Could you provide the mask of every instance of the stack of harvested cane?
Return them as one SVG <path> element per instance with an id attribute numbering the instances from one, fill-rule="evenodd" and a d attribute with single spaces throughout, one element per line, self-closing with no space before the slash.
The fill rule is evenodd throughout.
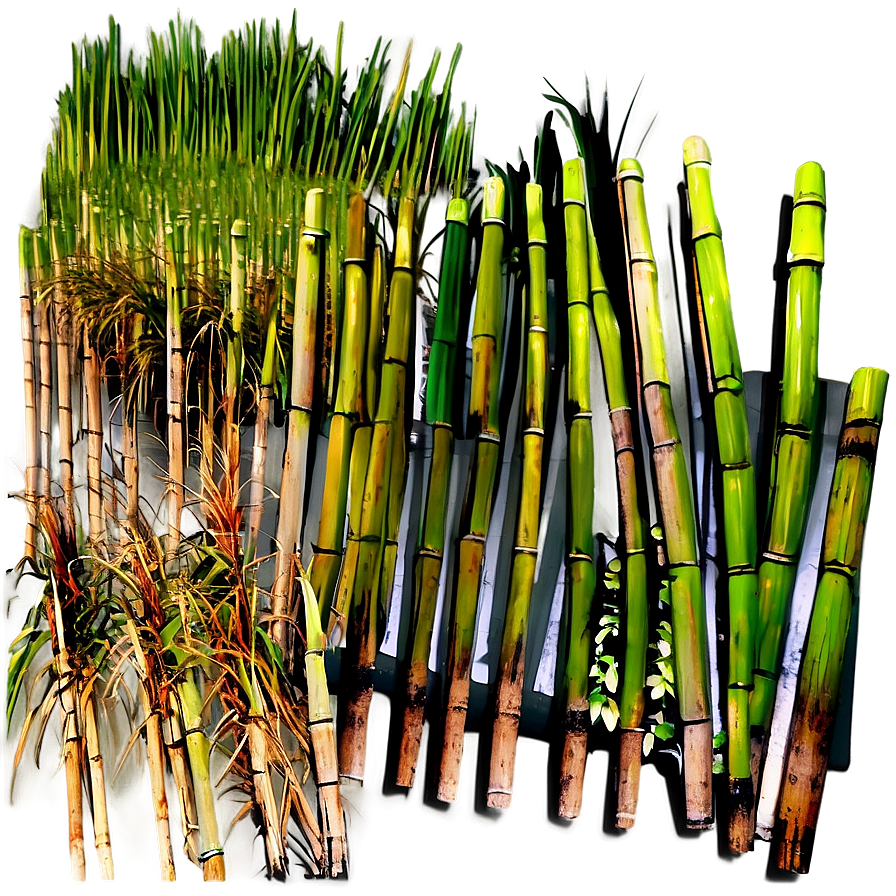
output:
<path id="1" fill-rule="evenodd" d="M 26 408 L 25 553 L 19 572 L 39 578 L 44 592 L 10 650 L 7 718 L 28 693 L 19 748 L 60 709 L 73 878 L 85 878 L 83 797 L 88 796 L 102 877 L 113 875 L 98 705 L 116 695 L 134 728 L 123 754 L 145 741 L 162 879 L 175 877 L 168 800 L 176 801 L 185 853 L 213 881 L 226 874 L 212 768 L 218 764 L 263 838 L 268 875 L 281 878 L 296 858 L 313 875 L 343 877 L 349 868 L 340 780 L 364 781 L 369 707 L 374 687 L 395 690 L 397 786 L 413 787 L 426 716 L 437 743 L 436 796 L 449 803 L 457 796 L 465 730 L 477 723 L 493 733 L 485 799 L 492 809 L 510 808 L 518 733 L 536 733 L 556 743 L 556 813 L 567 819 L 579 815 L 588 750 L 617 729 L 616 827 L 634 826 L 642 760 L 662 740 L 681 757 L 683 822 L 695 830 L 726 818 L 730 850 L 747 852 L 755 835 L 774 839 L 779 868 L 808 871 L 849 632 L 887 375 L 864 367 L 850 383 L 836 456 L 821 438 L 832 393 L 817 378 L 818 316 L 825 213 L 824 171 L 811 161 L 796 172 L 785 330 L 764 388 L 761 434 L 749 428 L 750 385 L 741 368 L 706 142 L 685 140 L 682 212 L 686 262 L 680 330 L 661 301 L 640 163 L 611 152 L 607 120 L 554 96 L 574 134 L 579 157 L 563 161 L 549 115 L 537 138 L 533 165 L 491 167 L 480 194 L 471 168 L 473 124 L 450 104 L 459 47 L 439 85 L 437 53 L 416 89 L 409 88 L 409 53 L 387 100 L 387 50 L 378 42 L 349 93 L 338 34 L 334 59 L 298 39 L 295 17 L 288 29 L 251 24 L 209 57 L 192 22 L 151 37 L 148 58 L 122 60 L 119 30 L 77 48 L 42 181 L 40 222 L 20 234 L 21 310 Z M 812 499 L 832 475 L 817 594 L 805 643 L 785 648 L 789 610 Z M 437 289 L 426 295 L 421 239 L 430 199 L 448 193 Z M 489 628 L 497 644 L 483 722 L 476 689 L 481 640 Z M 551 568 L 544 549 L 558 513 L 566 518 L 564 561 Z M 802 654 L 795 708 L 778 682 L 786 653 L 794 677 Z M 549 718 L 536 720 L 534 692 L 553 699 Z M 152 463 L 163 470 L 164 495 L 151 498 Z M 710 650 L 718 628 L 728 653 Z"/>

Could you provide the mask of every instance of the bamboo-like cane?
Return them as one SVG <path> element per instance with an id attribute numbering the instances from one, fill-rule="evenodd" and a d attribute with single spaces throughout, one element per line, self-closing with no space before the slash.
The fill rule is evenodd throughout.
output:
<path id="1" fill-rule="evenodd" d="M 783 371 L 775 438 L 769 507 L 759 566 L 759 596 L 754 689 L 749 705 L 754 735 L 754 754 L 761 755 L 766 732 L 771 722 L 781 665 L 785 629 L 811 502 L 814 438 L 818 405 L 817 384 L 820 292 L 824 254 L 825 197 L 824 171 L 816 162 L 808 162 L 798 168 L 795 180 Z"/>
<path id="2" fill-rule="evenodd" d="M 192 863 L 200 864 L 198 857 L 201 851 L 199 840 L 199 822 L 196 805 L 196 799 L 188 756 L 188 750 L 180 719 L 181 708 L 173 691 L 170 700 L 171 706 L 165 717 L 163 731 L 165 738 L 165 748 L 177 792 L 182 834 L 184 838 L 183 850 Z"/>
<path id="3" fill-rule="evenodd" d="M 111 847 L 111 837 L 107 809 L 105 778 L 97 724 L 95 693 L 92 686 L 81 693 L 81 712 L 84 723 L 84 745 L 89 773 L 92 799 L 92 808 L 95 845 L 98 856 L 101 878 L 107 880 L 114 880 L 114 868 Z"/>
<path id="4" fill-rule="evenodd" d="M 619 706 L 620 741 L 617 777 L 617 799 L 616 828 L 632 828 L 635 820 L 639 790 L 642 747 L 645 733 L 642 725 L 645 702 L 644 694 L 648 632 L 647 570 L 644 537 L 644 525 L 639 509 L 632 413 L 625 380 L 620 330 L 602 271 L 596 241 L 589 227 L 589 264 L 591 305 L 596 327 L 615 453 L 624 556 L 625 622 L 625 657 Z"/>
<path id="5" fill-rule="evenodd" d="M 415 200 L 407 197 L 400 200 L 393 269 L 389 293 L 389 324 L 382 366 L 381 383 L 362 498 L 357 569 L 354 578 L 350 625 L 352 657 L 344 686 L 346 701 L 344 721 L 339 743 L 339 775 L 363 782 L 366 747 L 367 720 L 372 696 L 374 664 L 377 648 L 377 602 L 381 571 L 383 542 L 390 502 L 394 502 L 403 490 L 401 476 L 396 483 L 394 477 L 402 460 L 394 460 L 396 453 L 406 461 L 407 447 L 404 438 L 404 412 L 406 372 L 410 345 L 410 328 L 415 279 L 413 265 Z"/>
<path id="6" fill-rule="evenodd" d="M 24 366 L 25 416 L 25 495 L 26 513 L 25 558 L 33 562 L 37 555 L 38 523 L 38 507 L 37 502 L 39 471 L 38 466 L 39 448 L 33 324 L 33 304 L 29 279 L 33 274 L 33 239 L 29 230 L 23 227 L 20 231 L 19 254 L 20 258 L 21 330 Z"/>
<path id="7" fill-rule="evenodd" d="M 224 851 L 219 832 L 209 769 L 210 745 L 203 728 L 202 710 L 203 706 L 202 696 L 191 672 L 187 670 L 178 685 L 178 692 L 185 730 L 185 736 L 195 797 L 195 806 L 199 829 L 199 838 L 196 860 L 202 865 L 204 881 L 225 881 L 225 868 Z"/>
<path id="8" fill-rule="evenodd" d="M 76 687 L 62 624 L 62 611 L 54 578 L 51 593 L 46 601 L 47 618 L 50 630 L 56 671 L 63 741 L 62 757 L 66 780 L 68 826 L 70 861 L 72 880 L 85 881 L 85 862 L 83 820 L 83 793 L 81 779 L 83 764 L 83 739 L 80 731 Z M 42 522 L 45 527 L 50 523 L 49 511 L 42 511 Z"/>
<path id="9" fill-rule="evenodd" d="M 51 328 L 52 309 L 50 296 L 46 296 L 37 302 L 34 309 L 37 319 L 38 345 L 38 390 L 40 481 L 39 486 L 41 495 L 48 499 L 51 495 L 51 467 L 53 374 Z M 43 282 L 49 259 L 42 258 L 47 252 L 47 243 L 35 230 L 35 265 L 39 280 Z"/>
<path id="10" fill-rule="evenodd" d="M 300 574 L 306 626 L 306 647 L 304 660 L 308 693 L 308 725 L 310 732 L 319 805 L 320 829 L 325 851 L 326 863 L 325 874 L 335 878 L 347 873 L 347 845 L 344 819 L 338 781 L 338 763 L 335 726 L 330 709 L 330 697 L 323 655 L 327 648 L 327 639 L 322 629 L 317 599 L 306 576 Z"/>
<path id="11" fill-rule="evenodd" d="M 50 233 L 51 257 L 56 285 L 54 292 L 55 329 L 56 341 L 58 440 L 58 456 L 63 499 L 64 518 L 70 532 L 74 533 L 76 524 L 74 489 L 74 468 L 72 454 L 73 434 L 71 369 L 71 351 L 72 329 L 70 309 L 65 304 L 60 281 L 63 271 L 63 264 L 60 229 L 57 222 L 52 222 Z"/>
<path id="12" fill-rule="evenodd" d="M 250 480 L 250 491 L 247 521 L 247 544 L 246 557 L 254 557 L 264 508 L 265 478 L 269 426 L 275 395 L 275 383 L 277 363 L 277 328 L 281 302 L 284 290 L 274 271 L 282 268 L 283 256 L 283 226 L 275 230 L 274 266 L 267 275 L 267 290 L 270 303 L 267 309 L 264 349 L 258 392 Z"/>
<path id="13" fill-rule="evenodd" d="M 239 404 L 243 375 L 243 353 L 242 324 L 246 301 L 247 255 L 247 223 L 242 219 L 237 219 L 232 222 L 231 235 L 230 307 L 229 317 L 231 328 L 231 333 L 227 343 L 226 369 L 224 403 L 225 417 L 225 433 L 238 442 L 240 437 L 239 416 Z"/>
<path id="14" fill-rule="evenodd" d="M 410 652 L 404 695 L 403 718 L 396 782 L 399 786 L 411 787 L 414 780 L 421 739 L 427 691 L 428 665 L 445 543 L 445 529 L 454 442 L 452 410 L 460 305 L 468 254 L 467 234 L 469 211 L 467 200 L 454 199 L 449 202 L 439 279 L 439 295 L 426 386 L 426 418 L 432 429 L 433 445 L 427 485 L 425 507 L 415 561 L 414 596 L 408 633 Z"/>
<path id="15" fill-rule="evenodd" d="M 669 565 L 676 695 L 684 728 L 683 756 L 686 826 L 697 829 L 712 825 L 712 727 L 710 706 L 707 634 L 704 601 L 697 548 L 694 504 L 687 472 L 687 466 L 672 405 L 658 297 L 657 268 L 651 244 L 643 190 L 643 170 L 635 159 L 622 160 L 617 174 L 629 272 L 629 288 L 641 364 L 641 387 Z"/>
<path id="16" fill-rule="evenodd" d="M 504 183 L 500 177 L 487 178 L 483 188 L 482 217 L 483 232 L 472 329 L 472 372 L 469 406 L 469 425 L 476 434 L 476 450 L 462 514 L 462 535 L 458 548 L 458 561 L 446 673 L 447 683 L 447 700 L 437 796 L 442 802 L 456 800 L 469 694 L 476 612 L 485 545 L 494 502 L 494 486 L 500 454 L 499 395 L 505 309 L 502 287 L 502 270 L 504 235 Z"/>
<path id="17" fill-rule="evenodd" d="M 184 500 L 184 453 L 185 415 L 184 400 L 185 378 L 185 360 L 182 339 L 181 314 L 183 299 L 183 285 L 177 240 L 180 235 L 175 225 L 168 220 L 165 225 L 166 344 L 168 387 L 167 405 L 168 421 L 168 470 L 167 495 L 168 539 L 166 545 L 166 559 L 172 559 L 177 551 L 181 535 L 181 519 Z"/>
<path id="18" fill-rule="evenodd" d="M 703 138 L 692 136 L 684 142 L 683 153 L 692 228 L 698 318 L 701 324 L 708 389 L 712 396 L 717 456 L 721 473 L 721 500 L 723 513 L 729 616 L 728 702 L 729 848 L 736 853 L 747 852 L 753 839 L 754 785 L 751 773 L 750 717 L 750 693 L 753 687 L 753 647 L 757 602 L 755 481 L 751 456 L 743 375 L 734 326 L 720 225 L 716 216 L 710 185 L 711 154 Z"/>
<path id="19" fill-rule="evenodd" d="M 281 878 L 286 874 L 287 858 L 284 839 L 279 821 L 280 817 L 269 766 L 266 724 L 261 716 L 252 715 L 246 723 L 246 727 L 251 759 L 255 800 L 261 812 L 265 849 L 269 871 L 272 876 Z"/>
<path id="20" fill-rule="evenodd" d="M 364 402 L 363 379 L 368 327 L 369 302 L 366 266 L 366 221 L 367 203 L 362 194 L 354 193 L 349 202 L 344 268 L 344 309 L 339 357 L 339 374 L 335 402 L 330 424 L 325 478 L 314 561 L 310 570 L 311 587 L 319 602 L 321 617 L 328 617 L 343 552 L 346 510 L 354 429 L 361 416 Z"/>
<path id="21" fill-rule="evenodd" d="M 851 380 L 828 505 L 819 578 L 811 620 L 801 663 L 789 752 L 783 777 L 775 835 L 777 868 L 805 874 L 809 871 L 838 703 L 850 619 L 857 594 L 857 580 L 870 501 L 877 447 L 888 380 L 886 371 L 862 367 Z"/>
<path id="22" fill-rule="evenodd" d="M 568 496 L 566 590 L 564 608 L 567 615 L 568 642 L 564 676 L 566 706 L 563 725 L 564 738 L 560 764 L 559 816 L 574 819 L 580 812 L 586 760 L 589 724 L 588 671 L 593 660 L 593 643 L 589 621 L 596 582 L 592 525 L 594 494 L 594 454 L 590 384 L 591 309 L 589 299 L 589 251 L 583 162 L 577 158 L 563 164 L 563 193 L 566 251 L 569 351 L 567 376 Z"/>
<path id="23" fill-rule="evenodd" d="M 278 546 L 271 604 L 273 638 L 289 661 L 289 647 L 291 640 L 288 634 L 287 621 L 291 608 L 293 557 L 300 549 L 299 540 L 302 530 L 306 466 L 315 373 L 315 337 L 323 250 L 326 193 L 320 189 L 312 189 L 305 195 L 304 220 L 298 253 L 293 334 L 293 355 L 286 451 L 281 486 L 277 541 Z"/>
<path id="24" fill-rule="evenodd" d="M 89 537 L 92 546 L 101 557 L 105 554 L 106 530 L 102 485 L 101 466 L 103 440 L 102 395 L 102 386 L 100 364 L 95 347 L 84 330 L 82 338 L 83 346 L 83 374 L 87 403 L 88 461 L 87 465 Z"/>
<path id="25" fill-rule="evenodd" d="M 525 376 L 525 422 L 523 430 L 521 493 L 508 599 L 496 685 L 496 700 L 487 802 L 491 808 L 508 808 L 511 800 L 525 668 L 528 614 L 538 559 L 538 542 L 548 362 L 548 324 L 546 268 L 547 242 L 542 213 L 542 186 L 530 183 L 526 185 L 528 259 L 527 300 L 527 346 Z"/>

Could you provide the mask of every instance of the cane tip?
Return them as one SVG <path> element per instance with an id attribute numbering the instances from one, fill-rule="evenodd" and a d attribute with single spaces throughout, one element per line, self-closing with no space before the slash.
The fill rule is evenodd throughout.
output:
<path id="1" fill-rule="evenodd" d="M 712 161 L 708 145 L 702 137 L 694 135 L 687 138 L 683 144 L 683 154 L 684 164 L 686 167 L 691 165 L 700 163 L 710 165 Z"/>

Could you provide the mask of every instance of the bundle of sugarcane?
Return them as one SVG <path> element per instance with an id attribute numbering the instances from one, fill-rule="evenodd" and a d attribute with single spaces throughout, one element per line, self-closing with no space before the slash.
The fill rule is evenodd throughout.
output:
<path id="1" fill-rule="evenodd" d="M 117 692 L 130 660 L 138 679 L 164 878 L 174 877 L 163 769 L 167 756 L 175 778 L 187 852 L 211 880 L 223 877 L 206 738 L 213 705 L 224 710 L 213 739 L 232 750 L 230 764 L 264 833 L 269 874 L 286 873 L 287 820 L 293 816 L 305 834 L 312 871 L 336 875 L 346 870 L 341 811 L 333 800 L 333 764 L 318 756 L 322 834 L 300 787 L 307 741 L 304 697 L 285 676 L 292 658 L 266 637 L 265 626 L 288 647 L 296 611 L 293 577 L 301 548 L 307 441 L 318 394 L 331 395 L 335 374 L 359 362 L 339 362 L 343 260 L 361 270 L 367 209 L 359 191 L 379 189 L 402 210 L 396 277 L 407 279 L 403 312 L 394 285 L 389 313 L 406 357 L 415 260 L 411 252 L 429 196 L 446 180 L 446 166 L 465 187 L 472 131 L 463 114 L 455 126 L 449 102 L 456 52 L 442 93 L 433 91 L 437 55 L 407 110 L 403 104 L 408 58 L 386 116 L 378 119 L 388 56 L 379 42 L 346 103 L 339 29 L 335 70 L 322 53 L 298 42 L 295 17 L 286 36 L 262 23 L 225 38 L 220 52 L 207 57 L 194 24 L 172 23 L 168 35 L 151 34 L 149 59 L 122 64 L 118 26 L 111 22 L 109 38 L 75 47 L 72 86 L 60 93 L 60 113 L 42 182 L 42 227 L 22 235 L 23 327 L 30 433 L 25 495 L 31 516 L 25 554 L 37 565 L 51 538 L 37 534 L 39 507 L 53 499 L 50 399 L 53 390 L 50 314 L 56 315 L 60 442 L 58 452 L 65 529 L 73 540 L 77 519 L 72 458 L 72 343 L 83 344 L 87 442 L 88 520 L 93 567 L 105 578 L 122 657 L 111 669 Z M 269 614 L 258 582 L 266 575 L 253 559 L 262 529 L 267 423 L 278 397 L 287 408 L 289 431 L 281 505 L 273 601 Z M 160 542 L 141 513 L 137 429 L 154 422 L 165 434 L 167 537 Z M 244 550 L 240 475 L 241 427 L 255 415 L 250 521 Z M 35 649 L 47 636 L 34 617 L 23 635 L 10 695 L 15 698 Z M 384 306 L 379 302 L 366 344 L 369 367 L 375 367 Z M 66 722 L 72 776 L 86 734 Z M 84 751 L 94 774 L 101 774 L 100 754 L 91 740 Z M 305 674 L 320 706 L 321 680 L 318 670 Z M 350 247 L 345 237 L 349 190 L 357 191 L 350 222 Z M 85 719 L 93 718 L 91 685 L 84 685 Z M 402 490 L 396 489 L 389 520 L 399 519 Z M 200 498 L 191 518 L 184 513 L 188 495 Z M 105 426 L 106 400 L 120 431 Z M 189 461 L 195 444 L 199 478 Z M 103 469 L 104 442 L 113 461 Z"/>
<path id="2" fill-rule="evenodd" d="M 873 368 L 861 368 L 851 380 L 837 452 L 837 460 L 829 498 L 818 583 L 810 624 L 802 657 L 797 696 L 775 830 L 776 865 L 783 870 L 805 873 L 809 870 L 838 704 L 847 638 L 857 592 L 857 583 L 888 377 L 887 372 Z"/>
<path id="3" fill-rule="evenodd" d="M 757 601 L 755 487 L 750 449 L 743 375 L 734 327 L 720 226 L 715 213 L 709 178 L 711 158 L 703 138 L 691 137 L 684 144 L 684 158 L 691 222 L 698 319 L 702 325 L 702 340 L 707 388 L 712 399 L 715 435 L 715 450 L 720 470 L 720 496 L 724 526 L 724 553 L 726 560 L 729 628 L 728 697 L 729 846 L 733 852 L 746 852 L 753 837 L 754 784 L 751 772 L 750 723 L 750 697 L 753 686 L 753 643 Z"/>
<path id="4" fill-rule="evenodd" d="M 784 636 L 809 514 L 814 485 L 813 475 L 823 414 L 818 387 L 818 338 L 821 277 L 824 256 L 825 191 L 824 172 L 819 164 L 808 161 L 797 170 L 794 186 L 787 301 L 782 366 L 769 485 L 768 507 L 759 566 L 758 611 L 754 689 L 750 703 L 754 757 L 764 760 L 765 738 L 771 724 L 784 649 Z M 756 835 L 768 840 L 773 823 L 770 812 L 758 812 Z M 777 798 L 777 783 L 770 776 L 763 789 L 774 787 Z"/>
<path id="5" fill-rule="evenodd" d="M 703 828 L 712 824 L 712 740 L 707 653 L 706 619 L 697 550 L 693 499 L 678 427 L 673 410 L 657 291 L 657 273 L 646 215 L 641 166 L 634 160 L 622 160 L 618 173 L 620 204 L 624 222 L 632 316 L 636 328 L 640 387 L 653 460 L 654 481 L 659 502 L 669 569 L 674 667 L 679 711 L 683 724 L 683 759 L 686 823 L 691 828 Z"/>

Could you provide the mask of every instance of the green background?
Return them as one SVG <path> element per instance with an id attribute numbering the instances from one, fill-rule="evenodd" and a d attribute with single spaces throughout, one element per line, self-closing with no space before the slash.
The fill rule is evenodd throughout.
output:
<path id="1" fill-rule="evenodd" d="M 716 201 L 724 232 L 744 367 L 767 369 L 772 290 L 771 270 L 778 199 L 791 190 L 794 170 L 806 159 L 817 159 L 827 171 L 828 207 L 819 375 L 844 380 L 859 365 L 894 366 L 894 3 L 706 3 L 318 3 L 298 6 L 300 29 L 331 48 L 338 21 L 345 21 L 345 59 L 359 63 L 380 33 L 392 39 L 395 58 L 413 37 L 419 62 L 438 45 L 447 55 L 459 41 L 464 47 L 455 81 L 459 96 L 478 109 L 476 155 L 501 160 L 531 146 L 536 119 L 546 110 L 544 76 L 569 95 L 579 96 L 584 75 L 596 89 L 609 83 L 618 116 L 643 78 L 626 153 L 634 153 L 652 116 L 659 113 L 640 154 L 661 285 L 671 292 L 671 262 L 664 232 L 681 170 L 680 142 L 692 132 L 705 135 L 713 152 Z M 663 789 L 652 769 L 645 769 L 638 825 L 625 839 L 609 840 L 598 831 L 607 756 L 589 758 L 584 815 L 568 830 L 544 823 L 544 744 L 522 742 L 514 808 L 496 823 L 477 817 L 471 811 L 473 738 L 460 802 L 444 815 L 422 808 L 418 790 L 407 801 L 381 798 L 376 774 L 365 790 L 348 790 L 352 882 L 327 888 L 328 892 L 657 893 L 740 893 L 761 891 L 767 846 L 732 864 L 717 858 L 712 835 L 682 841 L 673 835 Z M 15 261 L 17 225 L 30 220 L 56 92 L 69 75 L 71 41 L 103 31 L 110 13 L 121 22 L 123 45 L 142 49 L 147 26 L 162 27 L 176 10 L 197 20 L 210 47 L 247 17 L 290 17 L 293 6 L 275 3 L 25 3 L 2 3 L 2 107 L 0 111 L 0 170 L 2 278 L 2 472 L 4 493 L 18 486 L 22 446 L 19 329 Z M 800 892 L 894 892 L 894 871 L 894 405 L 891 385 L 863 563 L 857 742 L 852 771 L 828 776 L 812 873 Z M 61 777 L 49 778 L 49 768 L 21 776 L 12 808 L 4 774 L 2 846 L 2 892 L 66 892 L 69 885 Z M 115 893 L 158 890 L 147 786 L 122 776 L 113 787 L 112 827 L 118 874 Z M 227 891 L 266 892 L 261 842 L 246 850 L 233 843 Z M 20 509 L 7 501 L 3 508 L 2 561 L 5 570 L 19 558 L 22 523 Z M 180 880 L 164 892 L 194 892 L 202 886 L 193 870 L 181 865 Z M 371 743 L 380 751 L 385 741 L 385 709 L 376 703 Z M 88 893 L 100 885 L 88 854 Z"/>

